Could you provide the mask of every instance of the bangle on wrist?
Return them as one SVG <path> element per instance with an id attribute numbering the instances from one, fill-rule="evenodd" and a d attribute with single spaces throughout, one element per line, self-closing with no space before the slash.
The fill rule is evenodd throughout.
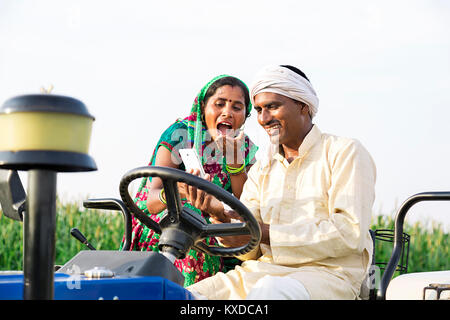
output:
<path id="1" fill-rule="evenodd" d="M 163 187 L 159 193 L 158 197 L 161 202 L 166 205 L 167 203 L 164 197 L 163 196 L 164 189 Z"/>
<path id="2" fill-rule="evenodd" d="M 232 175 L 237 175 L 243 172 L 245 168 L 245 163 L 243 163 L 241 167 L 235 168 L 228 165 L 226 165 L 226 168 L 227 172 L 231 174 Z"/>

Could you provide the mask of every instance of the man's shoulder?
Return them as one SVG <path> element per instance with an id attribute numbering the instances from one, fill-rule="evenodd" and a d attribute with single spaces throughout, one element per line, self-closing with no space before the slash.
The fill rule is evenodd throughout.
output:
<path id="1" fill-rule="evenodd" d="M 351 137 L 342 136 L 328 133 L 322 133 L 321 136 L 322 144 L 331 150 L 337 152 L 350 149 L 357 150 L 361 150 L 368 151 L 364 146 L 359 139 Z"/>
<path id="2" fill-rule="evenodd" d="M 322 138 L 325 148 L 327 154 L 327 158 L 329 162 L 333 166 L 340 164 L 347 163 L 357 163 L 362 164 L 368 168 L 373 168 L 375 171 L 375 163 L 372 156 L 366 147 L 362 144 L 360 140 L 356 138 L 341 136 L 330 134 L 323 134 Z"/>

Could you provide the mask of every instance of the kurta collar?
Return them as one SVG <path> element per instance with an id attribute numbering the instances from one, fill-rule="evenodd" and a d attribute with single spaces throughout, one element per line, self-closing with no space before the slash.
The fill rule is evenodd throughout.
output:
<path id="1" fill-rule="evenodd" d="M 298 150 L 298 158 L 303 158 L 314 145 L 319 142 L 322 134 L 319 128 L 314 124 L 310 131 L 305 137 Z M 279 152 L 280 147 L 277 148 L 269 147 L 269 151 L 268 158 L 270 164 L 270 159 L 275 159 L 282 162 L 286 160 L 284 156 Z"/>
<path id="2" fill-rule="evenodd" d="M 319 142 L 321 138 L 321 134 L 322 134 L 318 127 L 314 124 L 312 128 L 310 131 L 305 137 L 303 141 L 298 150 L 300 159 L 301 158 L 303 158 L 315 144 Z"/>

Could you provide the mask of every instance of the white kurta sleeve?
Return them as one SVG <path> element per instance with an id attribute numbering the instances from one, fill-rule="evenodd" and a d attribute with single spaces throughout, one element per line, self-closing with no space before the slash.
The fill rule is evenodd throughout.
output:
<path id="1" fill-rule="evenodd" d="M 270 224 L 270 244 L 274 263 L 285 265 L 291 265 L 319 261 L 323 259 L 343 257 L 353 253 L 362 253 L 370 225 L 372 207 L 375 196 L 374 188 L 376 175 L 375 165 L 370 155 L 359 142 L 347 139 L 345 144 L 335 152 L 330 151 L 326 158 L 329 163 L 331 178 L 331 184 L 328 190 L 328 218 L 313 221 L 288 224 Z"/>

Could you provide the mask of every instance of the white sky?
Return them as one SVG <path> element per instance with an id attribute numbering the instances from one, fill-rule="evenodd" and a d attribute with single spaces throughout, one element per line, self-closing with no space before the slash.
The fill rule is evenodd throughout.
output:
<path id="1" fill-rule="evenodd" d="M 118 188 L 121 176 L 130 169 L 147 164 L 159 136 L 176 118 L 186 116 L 199 89 L 214 75 L 225 73 L 234 75 L 249 83 L 259 68 L 267 64 L 289 64 L 297 66 L 306 73 L 318 93 L 320 104 L 315 122 L 322 131 L 359 139 L 371 153 L 377 165 L 377 196 L 373 212 L 391 214 L 408 197 L 418 192 L 450 190 L 450 124 L 450 2 L 445 0 L 361 1 L 267 1 L 263 0 L 193 1 L 34 1 L 0 0 L 0 103 L 18 94 L 38 93 L 42 86 L 54 85 L 53 93 L 71 96 L 82 100 L 95 117 L 90 153 L 97 163 L 98 171 L 86 173 L 67 173 L 58 175 L 58 192 L 63 199 L 78 200 L 90 197 L 119 197 Z M 450 226 L 450 203 L 418 204 L 408 216 L 407 221 L 431 217 Z M 254 115 L 246 122 L 246 131 L 262 149 L 267 140 Z M 25 187 L 27 174 L 21 173 Z"/>

